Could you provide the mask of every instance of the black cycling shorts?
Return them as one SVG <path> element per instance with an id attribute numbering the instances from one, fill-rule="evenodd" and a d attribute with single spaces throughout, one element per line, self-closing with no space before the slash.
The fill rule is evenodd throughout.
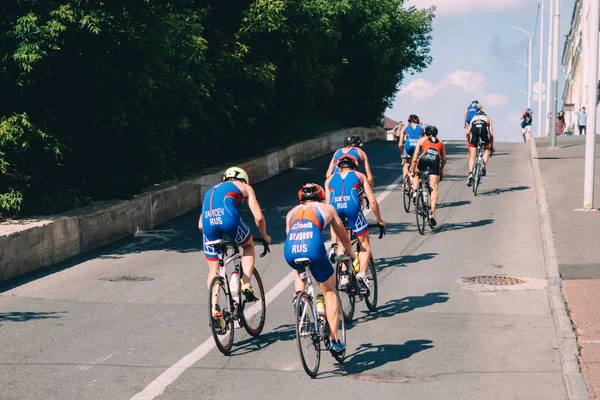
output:
<path id="1" fill-rule="evenodd" d="M 481 139 L 484 144 L 488 144 L 490 141 L 489 134 L 487 131 L 480 134 L 479 134 L 475 132 L 472 133 L 470 143 L 476 148 L 481 134 Z"/>
<path id="2" fill-rule="evenodd" d="M 440 167 L 441 161 L 439 153 L 434 149 L 429 149 L 425 154 L 421 155 L 418 161 L 417 167 L 419 171 L 424 171 L 429 169 L 430 175 L 435 175 L 440 176 Z"/>

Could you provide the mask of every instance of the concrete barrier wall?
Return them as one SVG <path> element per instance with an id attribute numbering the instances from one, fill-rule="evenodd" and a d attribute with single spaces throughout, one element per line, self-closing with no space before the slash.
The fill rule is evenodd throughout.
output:
<path id="1" fill-rule="evenodd" d="M 166 182 L 148 189 L 131 200 L 123 201 L 100 202 L 62 214 L 35 220 L 13 221 L 0 224 L 0 281 L 55 264 L 77 255 L 131 235 L 137 231 L 149 229 L 186 213 L 199 206 L 206 190 L 210 187 L 219 182 L 225 167 L 208 170 L 202 174 L 176 182 Z M 385 139 L 384 129 L 351 128 L 328 133 L 312 139 L 282 148 L 273 150 L 268 154 L 237 164 L 247 171 L 252 183 L 265 180 L 285 170 L 307 161 L 330 153 L 343 146 L 345 139 L 351 135 L 358 135 L 366 142 Z"/>

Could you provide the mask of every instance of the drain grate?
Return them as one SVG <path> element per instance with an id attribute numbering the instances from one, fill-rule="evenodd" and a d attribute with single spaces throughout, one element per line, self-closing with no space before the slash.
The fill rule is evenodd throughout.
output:
<path id="1" fill-rule="evenodd" d="M 105 277 L 99 278 L 100 280 L 114 282 L 121 282 L 125 281 L 134 282 L 151 281 L 155 279 L 151 277 L 139 276 L 119 276 L 117 277 Z"/>
<path id="2" fill-rule="evenodd" d="M 502 286 L 513 285 L 525 283 L 525 281 L 517 278 L 505 276 L 487 275 L 482 276 L 462 277 L 463 282 L 468 283 L 474 283 L 487 285 Z"/>

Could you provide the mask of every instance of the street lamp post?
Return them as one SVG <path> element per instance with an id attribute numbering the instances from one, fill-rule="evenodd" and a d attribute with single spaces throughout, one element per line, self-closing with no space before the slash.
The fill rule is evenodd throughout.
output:
<path id="1" fill-rule="evenodd" d="M 546 111 L 544 115 L 546 123 L 545 134 L 550 135 L 550 120 L 551 100 L 550 96 L 551 86 L 552 68 L 553 40 L 553 18 L 554 0 L 550 0 L 549 12 L 548 35 L 547 61 L 546 84 Z"/>
<path id="2" fill-rule="evenodd" d="M 541 132 L 542 122 L 542 102 L 543 82 L 542 84 L 543 76 L 543 70 L 544 38 L 544 0 L 542 0 L 540 6 L 540 19 L 541 23 L 540 32 L 540 55 L 539 74 L 538 83 L 539 81 L 538 102 L 538 114 L 537 121 L 538 119 L 537 129 L 538 137 L 542 136 Z"/>
<path id="3" fill-rule="evenodd" d="M 529 109 L 531 106 L 531 87 L 532 65 L 532 35 L 527 31 L 517 26 L 513 26 L 513 28 L 522 32 L 528 35 L 529 40 L 528 49 L 528 61 L 527 63 L 528 71 L 527 90 L 528 94 L 527 105 Z"/>
<path id="4" fill-rule="evenodd" d="M 596 121 L 598 94 L 597 90 L 598 86 L 599 29 L 600 24 L 599 17 L 600 7 L 598 1 L 589 1 L 589 12 L 584 27 L 587 31 L 589 42 L 585 51 L 589 52 L 587 58 L 589 68 L 587 78 L 587 102 L 588 117 L 586 131 L 585 163 L 584 172 L 584 209 L 590 211 L 594 209 L 594 192 L 595 170 L 595 151 Z"/>
<path id="5" fill-rule="evenodd" d="M 557 137 L 557 128 L 556 124 L 557 120 L 558 92 L 558 76 L 559 58 L 558 53 L 560 21 L 560 0 L 554 0 L 553 40 L 552 57 L 552 76 L 551 99 L 551 108 L 552 116 L 550 129 L 551 141 L 551 148 L 556 148 Z"/>

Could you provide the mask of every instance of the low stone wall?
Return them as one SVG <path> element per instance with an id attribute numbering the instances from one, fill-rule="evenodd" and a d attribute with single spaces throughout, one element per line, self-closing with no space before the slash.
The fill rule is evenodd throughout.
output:
<path id="1" fill-rule="evenodd" d="M 149 229 L 186 213 L 200 205 L 206 189 L 219 182 L 225 167 L 212 169 L 202 174 L 176 182 L 167 182 L 155 186 L 130 200 L 120 201 L 100 202 L 59 215 L 36 220 L 12 221 L 0 224 L 0 281 L 55 264 L 77 255 L 131 235 L 137 231 Z M 351 135 L 358 135 L 366 142 L 386 139 L 384 129 L 351 128 L 328 133 L 312 139 L 274 150 L 270 154 L 237 164 L 247 171 L 252 183 L 265 180 L 285 170 L 307 161 L 330 153 L 343 146 L 345 139 Z"/>

